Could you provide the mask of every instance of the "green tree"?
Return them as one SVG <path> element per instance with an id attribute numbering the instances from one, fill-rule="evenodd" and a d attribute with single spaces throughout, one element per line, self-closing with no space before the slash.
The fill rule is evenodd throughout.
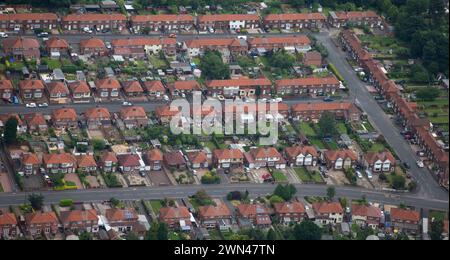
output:
<path id="1" fill-rule="evenodd" d="M 86 231 L 83 231 L 83 232 L 79 234 L 79 240 L 93 240 L 93 238 L 92 234 Z"/>
<path id="2" fill-rule="evenodd" d="M 296 192 L 297 191 L 294 185 L 290 184 L 286 184 L 286 185 L 279 184 L 275 189 L 274 194 L 282 198 L 283 200 L 288 201 L 292 199 Z"/>
<path id="3" fill-rule="evenodd" d="M 267 240 L 278 240 L 275 230 L 272 228 L 270 228 L 267 234 Z"/>
<path id="4" fill-rule="evenodd" d="M 433 101 L 437 98 L 438 98 L 440 94 L 440 90 L 438 88 L 432 87 L 426 87 L 424 88 L 420 88 L 420 89 L 416 91 L 416 97 L 421 100 L 424 101 Z"/>
<path id="5" fill-rule="evenodd" d="M 321 137 L 325 137 L 332 136 L 336 135 L 338 133 L 337 131 L 335 115 L 333 113 L 329 112 L 324 112 L 319 120 L 318 125 L 319 129 L 319 133 Z"/>
<path id="6" fill-rule="evenodd" d="M 16 117 L 10 117 L 6 122 L 4 128 L 4 140 L 6 144 L 12 144 L 16 143 L 17 139 L 17 133 L 18 121 Z"/>
<path id="7" fill-rule="evenodd" d="M 160 240 L 168 240 L 168 228 L 166 224 L 164 223 L 159 223 L 158 229 L 157 232 L 157 239 Z"/>
<path id="8" fill-rule="evenodd" d="M 391 179 L 392 181 L 392 188 L 397 189 L 404 189 L 405 187 L 405 183 L 406 181 L 404 177 L 400 175 L 393 175 Z"/>
<path id="9" fill-rule="evenodd" d="M 132 232 L 128 232 L 125 236 L 125 240 L 139 240 L 139 238 L 136 233 Z"/>
<path id="10" fill-rule="evenodd" d="M 301 223 L 294 226 L 294 231 L 293 231 L 295 239 L 300 240 L 320 240 L 321 238 L 322 233 L 321 228 L 311 221 L 307 220 L 306 220 L 301 222 Z"/>
<path id="11" fill-rule="evenodd" d="M 292 67 L 295 61 L 295 57 L 289 54 L 283 49 L 284 50 L 278 51 L 269 56 L 269 64 L 273 67 L 279 68 L 282 69 L 288 69 Z"/>
<path id="12" fill-rule="evenodd" d="M 272 195 L 269 200 L 269 202 L 271 205 L 275 205 L 273 204 L 284 202 L 283 198 L 280 198 L 282 197 L 276 195 Z"/>
<path id="13" fill-rule="evenodd" d="M 333 186 L 329 186 L 327 189 L 327 196 L 329 201 L 332 201 L 336 193 L 335 187 Z"/>
<path id="14" fill-rule="evenodd" d="M 433 220 L 435 221 L 431 222 L 430 234 L 430 238 L 433 240 L 442 240 L 443 226 L 443 222 L 440 220 Z"/>
<path id="15" fill-rule="evenodd" d="M 41 194 L 37 194 L 33 193 L 28 196 L 28 201 L 30 202 L 31 206 L 34 210 L 41 210 L 44 204 L 44 196 Z"/>
<path id="16" fill-rule="evenodd" d="M 202 71 L 202 76 L 207 79 L 209 80 L 218 79 L 229 79 L 230 77 L 230 73 L 229 66 L 223 62 L 222 58 L 220 53 L 216 51 L 207 51 L 202 57 L 200 62 L 200 66 L 199 66 Z"/>

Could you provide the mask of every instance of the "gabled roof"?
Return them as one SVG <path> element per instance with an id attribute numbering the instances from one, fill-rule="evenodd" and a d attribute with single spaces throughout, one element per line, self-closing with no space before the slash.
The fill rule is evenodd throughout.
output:
<path id="1" fill-rule="evenodd" d="M 194 18 L 192 15 L 184 14 L 176 15 L 178 14 L 160 14 L 156 15 L 135 15 L 131 17 L 131 22 L 194 22 Z"/>
<path id="2" fill-rule="evenodd" d="M 49 223 L 54 224 L 58 224 L 58 219 L 55 213 L 53 212 L 37 212 L 33 213 L 29 213 L 25 215 L 25 220 L 27 224 L 27 225 L 36 224 L 47 224 Z"/>
<path id="3" fill-rule="evenodd" d="M 111 117 L 111 115 L 108 109 L 104 107 L 95 107 L 87 109 L 84 113 L 86 119 L 91 120 L 95 120 L 110 119 Z"/>
<path id="4" fill-rule="evenodd" d="M 391 208 L 390 212 L 391 218 L 392 220 L 397 219 L 395 220 L 409 221 L 418 222 L 420 219 L 420 213 L 417 211 L 405 209 L 395 208 Z"/>
<path id="5" fill-rule="evenodd" d="M 19 86 L 20 90 L 41 90 L 45 89 L 44 85 L 42 81 L 43 80 L 31 79 L 27 79 L 19 82 Z"/>
<path id="6" fill-rule="evenodd" d="M 113 208 L 111 209 L 107 209 L 105 213 L 106 218 L 110 221 L 137 221 L 138 217 L 138 215 L 135 209 L 131 208 L 119 209 Z"/>
<path id="7" fill-rule="evenodd" d="M 255 21 L 259 21 L 259 16 L 256 14 L 212 14 L 210 15 L 200 15 L 198 19 L 199 23 L 206 22 L 211 22 L 232 21 L 244 21 L 242 20 L 250 21 L 248 20 Z"/>
<path id="8" fill-rule="evenodd" d="M 53 120 L 57 121 L 66 120 L 73 121 L 77 121 L 78 116 L 75 110 L 76 109 L 70 108 L 59 108 L 61 109 L 57 109 L 53 110 L 52 115 Z"/>
<path id="9" fill-rule="evenodd" d="M 105 44 L 102 39 L 98 38 L 90 38 L 88 39 L 84 39 L 80 40 L 80 48 L 101 48 L 105 49 L 106 48 Z"/>
<path id="10" fill-rule="evenodd" d="M 141 37 L 143 38 L 137 38 L 119 39 L 115 39 L 111 41 L 111 45 L 115 48 L 122 47 L 141 47 L 159 45 L 175 45 L 176 43 L 176 39 L 174 38 L 170 38 L 166 37 L 162 38 L 147 38 Z"/>
<path id="11" fill-rule="evenodd" d="M 266 21 L 282 21 L 309 20 L 326 20 L 326 17 L 321 13 L 287 13 L 283 14 L 269 14 L 263 18 Z"/>
<path id="12" fill-rule="evenodd" d="M 63 23 L 64 22 L 75 21 L 126 21 L 127 19 L 125 15 L 121 14 L 69 14 L 62 18 Z"/>
<path id="13" fill-rule="evenodd" d="M 135 80 L 137 81 L 128 81 L 121 83 L 123 84 L 123 88 L 124 92 L 131 93 L 143 93 L 144 91 L 144 90 L 139 82 L 139 81 Z"/>
<path id="14" fill-rule="evenodd" d="M 328 150 L 324 152 L 324 154 L 325 158 L 331 161 L 335 161 L 339 158 L 345 159 L 346 158 L 351 158 L 351 160 L 356 160 L 357 158 L 357 157 L 356 153 L 351 150 L 347 149 L 342 149 L 344 150 Z"/>
<path id="15" fill-rule="evenodd" d="M 242 78 L 240 79 L 218 80 L 212 80 L 207 83 L 207 87 L 210 88 L 220 88 L 236 86 L 241 87 L 248 87 L 267 86 L 271 86 L 272 84 L 270 80 L 264 77 L 265 78 L 249 79 Z"/>
<path id="16" fill-rule="evenodd" d="M 0 90 L 13 90 L 13 86 L 11 81 L 6 79 L 1 79 L 0 82 Z"/>
<path id="17" fill-rule="evenodd" d="M 57 16 L 56 14 L 52 13 L 16 13 L 12 14 L 1 14 L 0 17 L 0 21 L 20 21 L 37 20 L 41 20 L 56 21 L 58 17 Z"/>
<path id="18" fill-rule="evenodd" d="M 161 207 L 159 211 L 159 218 L 162 219 L 190 219 L 190 213 L 187 207 Z"/>
<path id="19" fill-rule="evenodd" d="M 17 225 L 17 220 L 16 216 L 12 213 L 8 212 L 4 212 L 0 214 L 0 226 L 6 226 Z"/>
<path id="20" fill-rule="evenodd" d="M 260 148 L 251 149 L 249 153 L 251 154 L 254 159 L 261 158 L 281 158 L 281 154 L 277 151 L 277 149 L 273 147 L 268 147 L 266 148 L 262 147 L 258 147 Z"/>
<path id="21" fill-rule="evenodd" d="M 275 203 L 274 206 L 275 212 L 278 214 L 294 214 L 305 213 L 306 211 L 304 206 L 303 203 L 294 201 L 295 202 L 287 202 Z"/>
<path id="22" fill-rule="evenodd" d="M 41 164 L 41 161 L 38 156 L 34 153 L 27 153 L 22 155 L 22 164 L 25 165 L 37 165 Z"/>
<path id="23" fill-rule="evenodd" d="M 95 81 L 95 84 L 98 89 L 120 89 L 121 87 L 121 86 L 118 80 L 113 78 L 106 78 L 102 79 L 99 79 Z"/>
<path id="24" fill-rule="evenodd" d="M 237 210 L 240 215 L 245 217 L 260 214 L 270 214 L 269 210 L 265 205 L 261 204 L 257 203 L 259 204 L 240 204 L 236 206 Z"/>
<path id="25" fill-rule="evenodd" d="M 192 164 L 202 164 L 208 162 L 208 159 L 206 153 L 202 151 L 196 151 L 192 152 L 187 152 L 186 154 L 189 160 Z"/>
<path id="26" fill-rule="evenodd" d="M 136 154 L 119 154 L 121 155 L 117 155 L 118 162 L 120 166 L 127 167 L 135 167 L 140 166 L 140 159 L 138 155 Z"/>
<path id="27" fill-rule="evenodd" d="M 70 163 L 74 164 L 76 163 L 76 159 L 72 154 L 68 153 L 62 153 L 60 154 L 44 154 L 43 157 L 43 161 L 45 165 L 50 164 L 59 164 Z"/>
<path id="28" fill-rule="evenodd" d="M 339 12 L 334 12 L 336 15 L 338 19 L 342 19 L 346 20 L 349 19 L 368 18 L 379 18 L 379 16 L 373 11 L 351 11 L 347 12 L 341 11 L 337 11 Z"/>
<path id="29" fill-rule="evenodd" d="M 250 38 L 249 40 L 249 44 L 252 45 L 280 45 L 278 44 L 285 45 L 309 45 L 312 43 L 311 42 L 307 36 L 302 35 L 300 36 L 294 36 L 272 37 L 258 37 Z"/>
<path id="30" fill-rule="evenodd" d="M 172 152 L 168 152 L 163 155 L 164 161 L 170 166 L 174 166 L 185 165 L 185 160 L 181 151 L 170 151 Z"/>
<path id="31" fill-rule="evenodd" d="M 160 106 L 156 107 L 155 112 L 156 116 L 160 118 L 163 117 L 172 117 L 178 115 L 179 112 L 180 114 L 180 109 L 179 111 L 178 107 L 165 105 L 164 106 Z"/>
<path id="32" fill-rule="evenodd" d="M 355 107 L 354 104 L 347 102 L 330 102 L 326 103 L 299 103 L 292 106 L 292 110 L 293 112 L 314 111 L 327 111 L 344 110 L 348 110 Z"/>
<path id="33" fill-rule="evenodd" d="M 212 218 L 224 216 L 227 217 L 231 217 L 231 212 L 229 208 L 227 207 L 225 203 L 221 202 L 216 205 L 199 206 L 199 216 L 202 218 Z"/>
<path id="34" fill-rule="evenodd" d="M 94 209 L 91 209 L 87 210 L 77 210 L 63 211 L 60 213 L 60 217 L 62 224 L 68 224 L 74 222 L 87 222 L 87 221 L 91 222 L 91 221 L 95 223 L 93 224 L 97 224 L 96 221 L 98 221 L 97 211 Z"/>
<path id="35" fill-rule="evenodd" d="M 217 149 L 215 150 L 214 151 L 214 156 L 219 160 L 240 159 L 242 159 L 244 158 L 244 154 L 238 149 Z"/>
<path id="36" fill-rule="evenodd" d="M 7 49 L 22 49 L 26 50 L 33 49 L 39 49 L 39 43 L 36 39 L 32 38 L 20 37 L 15 37 L 17 38 L 13 38 L 5 39 L 3 42 L 3 47 Z"/>
<path id="37" fill-rule="evenodd" d="M 373 164 L 377 161 L 379 160 L 383 162 L 387 160 L 388 160 L 392 163 L 395 163 L 395 159 L 391 152 L 388 150 L 383 150 L 385 151 L 375 152 L 367 152 L 365 155 L 365 159 L 369 164 Z"/>
<path id="38" fill-rule="evenodd" d="M 316 148 L 313 146 L 294 146 L 292 147 L 286 147 L 285 150 L 286 154 L 291 158 L 293 158 L 298 156 L 301 154 L 305 155 L 310 154 L 314 157 L 317 157 L 318 155 Z"/>
<path id="39" fill-rule="evenodd" d="M 91 91 L 91 90 L 86 81 L 75 81 L 77 82 L 68 83 L 69 87 L 73 93 L 86 93 Z"/>
<path id="40" fill-rule="evenodd" d="M 155 81 L 148 81 L 144 82 L 144 86 L 148 92 L 154 91 L 157 92 L 164 92 L 165 90 L 165 88 L 161 81 L 157 80 L 153 80 Z"/>
<path id="41" fill-rule="evenodd" d="M 84 168 L 85 167 L 97 167 L 97 164 L 95 160 L 93 155 L 81 155 L 77 157 L 77 163 L 78 167 Z"/>
<path id="42" fill-rule="evenodd" d="M 117 157 L 116 157 L 115 153 L 107 151 L 104 151 L 101 156 L 100 161 L 103 162 L 108 162 L 117 163 L 118 161 Z"/>
<path id="43" fill-rule="evenodd" d="M 322 214 L 339 213 L 343 213 L 343 209 L 340 203 L 338 202 L 330 202 L 332 203 L 326 202 L 319 202 L 317 203 L 313 203 L 312 206 L 315 213 Z"/>
<path id="44" fill-rule="evenodd" d="M 62 82 L 58 81 L 59 82 L 53 82 L 47 83 L 48 93 L 49 91 L 50 95 L 55 94 L 69 94 L 69 90 L 66 85 Z"/>
<path id="45" fill-rule="evenodd" d="M 325 78 L 317 77 L 308 77 L 304 78 L 286 79 L 278 80 L 276 81 L 276 85 L 277 87 L 288 86 L 305 86 L 303 87 L 310 86 L 333 85 L 338 85 L 340 84 L 338 79 L 334 76 L 331 76 L 327 77 L 323 77 Z"/>
<path id="46" fill-rule="evenodd" d="M 240 39 L 228 38 L 197 38 L 199 39 L 194 39 L 186 40 L 185 43 L 188 48 L 196 48 L 217 47 L 225 47 L 227 48 L 231 46 L 240 46 L 241 44 L 239 40 Z"/>
<path id="47" fill-rule="evenodd" d="M 28 126 L 40 126 L 47 125 L 47 123 L 42 113 L 33 113 L 29 114 L 25 114 L 23 117 Z"/>
<path id="48" fill-rule="evenodd" d="M 187 81 L 175 81 L 173 84 L 169 85 L 171 89 L 180 90 L 188 90 L 192 91 L 196 90 L 200 90 L 200 86 L 198 82 L 195 80 L 189 80 Z"/>
<path id="49" fill-rule="evenodd" d="M 382 214 L 380 208 L 373 206 L 369 206 L 356 204 L 352 204 L 351 211 L 353 216 L 360 216 L 377 218 L 381 218 Z"/>
<path id="50" fill-rule="evenodd" d="M 63 39 L 56 37 L 52 37 L 44 44 L 46 44 L 46 48 L 60 48 L 58 49 L 65 48 L 65 49 L 69 48 L 69 46 L 68 42 L 64 39 Z"/>
<path id="51" fill-rule="evenodd" d="M 143 107 L 139 106 L 133 106 L 129 107 L 125 107 L 120 110 L 120 117 L 123 119 L 130 119 L 143 118 L 147 118 L 147 117 L 146 113 Z"/>
<path id="52" fill-rule="evenodd" d="M 153 150 L 149 150 L 146 154 L 146 157 L 147 161 L 151 162 L 156 161 L 162 161 L 163 159 L 163 153 L 158 149 L 151 149 Z"/>

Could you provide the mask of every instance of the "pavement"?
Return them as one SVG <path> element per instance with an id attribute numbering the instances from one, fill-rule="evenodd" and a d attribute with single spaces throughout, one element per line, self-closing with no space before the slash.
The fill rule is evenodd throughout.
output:
<path id="1" fill-rule="evenodd" d="M 393 122 L 377 103 L 365 87 L 367 84 L 360 80 L 352 68 L 346 60 L 347 55 L 338 47 L 335 44 L 330 37 L 319 33 L 316 38 L 328 51 L 329 55 L 327 59 L 334 64 L 346 81 L 351 94 L 351 99 L 354 99 L 356 104 L 361 107 L 363 111 L 367 113 L 369 120 L 372 124 L 385 138 L 388 144 L 392 147 L 399 157 L 402 162 L 407 162 L 411 167 L 409 171 L 418 183 L 419 189 L 418 196 L 425 198 L 440 199 L 448 201 L 449 197 L 448 193 L 440 186 L 427 169 L 417 167 L 416 162 L 418 159 L 409 143 L 405 141 L 395 126 Z"/>
<path id="2" fill-rule="evenodd" d="M 158 187 L 159 186 L 147 187 L 124 188 L 110 189 L 94 189 L 63 191 L 46 191 L 40 192 L 45 198 L 45 204 L 52 204 L 59 203 L 60 200 L 69 198 L 77 202 L 100 202 L 108 200 L 113 197 L 122 200 L 137 200 L 142 199 L 146 200 L 161 199 L 168 197 L 176 199 L 186 198 L 194 194 L 199 190 L 204 189 L 211 197 L 225 197 L 229 191 L 243 191 L 248 190 L 251 197 L 264 196 L 272 193 L 277 185 L 260 183 L 262 184 L 249 183 L 247 184 L 230 184 L 208 185 L 182 185 Z M 366 190 L 358 187 L 340 186 L 336 186 L 336 197 L 345 197 L 349 199 L 361 199 L 364 194 L 367 200 L 387 204 L 392 204 L 397 205 L 401 203 L 419 208 L 424 208 L 448 211 L 449 205 L 448 200 L 428 199 L 407 193 L 398 195 L 379 191 Z M 303 184 L 295 184 L 297 191 L 296 196 L 300 197 L 309 196 L 326 196 L 327 185 Z M 22 193 L 4 193 L 0 194 L 0 207 L 6 207 L 12 205 L 20 205 L 27 201 L 27 197 L 30 193 L 20 192 Z"/>

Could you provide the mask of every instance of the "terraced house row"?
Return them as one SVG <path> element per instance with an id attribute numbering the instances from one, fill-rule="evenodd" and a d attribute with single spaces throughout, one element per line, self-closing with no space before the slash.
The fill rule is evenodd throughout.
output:
<path id="1" fill-rule="evenodd" d="M 186 14 L 175 15 L 169 14 L 165 15 L 136 15 L 128 17 L 122 14 L 71 14 L 61 17 L 53 13 L 34 13 L 0 14 L 0 29 L 14 31 L 39 29 L 55 29 L 59 27 L 64 30 L 73 31 L 80 31 L 85 28 L 96 29 L 122 30 L 128 27 L 132 28 L 136 31 L 140 31 L 147 27 L 150 31 L 159 32 L 185 30 L 189 31 L 195 27 L 199 30 L 204 31 L 210 28 L 218 30 L 256 29 L 260 28 L 275 29 L 283 29 L 287 30 L 309 28 L 307 29 L 321 28 L 326 24 L 336 27 L 340 27 L 348 24 L 367 25 L 373 27 L 382 26 L 382 18 L 374 12 L 331 12 L 328 18 L 322 13 L 302 13 L 280 14 L 272 14 L 262 17 L 257 14 L 217 14 L 193 16 Z"/>
<path id="2" fill-rule="evenodd" d="M 432 132 L 433 130 L 429 120 L 419 117 L 416 104 L 407 100 L 402 94 L 394 82 L 388 78 L 382 70 L 380 65 L 374 60 L 368 51 L 364 49 L 360 41 L 356 35 L 349 30 L 345 30 L 341 34 L 340 40 L 350 54 L 368 74 L 371 82 L 381 95 L 385 97 L 392 105 L 396 114 L 402 120 L 402 125 L 412 133 L 418 144 L 424 151 L 429 160 L 433 162 L 437 168 L 436 175 L 441 185 L 448 188 L 449 180 L 449 170 L 448 166 L 449 160 L 448 153 L 441 147 L 433 136 Z"/>

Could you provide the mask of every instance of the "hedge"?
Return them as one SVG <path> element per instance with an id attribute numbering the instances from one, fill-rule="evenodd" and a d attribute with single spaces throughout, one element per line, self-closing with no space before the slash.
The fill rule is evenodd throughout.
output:
<path id="1" fill-rule="evenodd" d="M 335 64 L 330 63 L 329 62 L 328 67 L 336 76 L 340 81 L 344 82 L 344 78 L 343 77 L 339 72 L 334 65 Z"/>

